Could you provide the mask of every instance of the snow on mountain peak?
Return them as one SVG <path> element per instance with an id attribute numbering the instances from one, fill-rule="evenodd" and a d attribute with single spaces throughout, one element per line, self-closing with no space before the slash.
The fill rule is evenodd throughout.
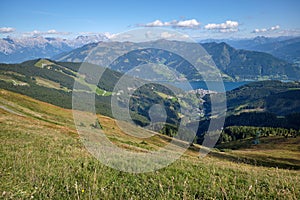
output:
<path id="1" fill-rule="evenodd" d="M 0 39 L 0 62 L 5 62 L 9 63 L 14 62 L 21 62 L 29 59 L 33 59 L 37 58 L 42 57 L 48 58 L 60 53 L 74 49 L 80 47 L 89 43 L 93 43 L 103 41 L 107 41 L 108 37 L 103 34 L 98 34 L 96 35 L 81 35 L 73 39 L 67 39 L 50 37 L 36 36 L 15 38 L 9 37 L 4 38 Z"/>

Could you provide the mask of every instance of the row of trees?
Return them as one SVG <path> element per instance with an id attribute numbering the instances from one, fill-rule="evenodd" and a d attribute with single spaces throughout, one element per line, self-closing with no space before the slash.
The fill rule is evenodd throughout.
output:
<path id="1" fill-rule="evenodd" d="M 276 136 L 291 137 L 295 137 L 300 136 L 300 130 L 290 129 L 281 128 L 263 127 L 240 126 L 239 126 L 233 126 L 229 127 L 226 127 L 224 130 L 220 131 L 215 131 L 208 133 L 207 132 L 200 135 L 197 135 L 194 141 L 195 143 L 202 144 L 205 138 L 207 140 L 216 141 L 217 139 L 217 144 L 225 143 L 239 140 L 252 138 L 255 139 L 262 137 Z"/>
<path id="2" fill-rule="evenodd" d="M 239 140 L 248 138 L 263 137 L 274 136 L 295 137 L 300 135 L 300 130 L 290 129 L 281 128 L 261 127 L 238 126 L 237 126 L 231 126 L 233 127 L 228 127 L 223 130 L 220 136 L 218 143 L 222 143 L 227 142 Z"/>

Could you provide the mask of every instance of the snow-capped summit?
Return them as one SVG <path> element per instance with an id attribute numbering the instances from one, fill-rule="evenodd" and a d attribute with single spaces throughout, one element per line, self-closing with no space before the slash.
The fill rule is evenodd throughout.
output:
<path id="1" fill-rule="evenodd" d="M 107 41 L 108 39 L 108 37 L 103 34 L 99 34 L 95 35 L 82 35 L 78 36 L 74 39 L 73 40 L 69 40 L 69 44 L 75 47 L 76 45 L 76 47 L 80 47 L 89 43 L 94 43 L 102 41 Z"/>
<path id="2" fill-rule="evenodd" d="M 63 52 L 70 51 L 76 48 L 80 47 L 89 43 L 105 41 L 109 39 L 103 34 L 99 34 L 95 35 L 81 35 L 73 39 L 69 39 L 46 37 L 41 36 L 27 37 L 13 38 L 8 36 L 8 37 L 0 39 L 0 63 L 15 63 L 22 62 L 26 60 L 38 58 L 49 58 L 55 55 Z"/>

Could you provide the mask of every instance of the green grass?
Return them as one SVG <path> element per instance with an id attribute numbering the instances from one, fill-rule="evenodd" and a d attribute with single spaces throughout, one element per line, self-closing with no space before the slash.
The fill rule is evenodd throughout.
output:
<path id="1" fill-rule="evenodd" d="M 48 65 L 52 65 L 55 64 L 50 61 L 45 59 L 40 59 L 35 65 L 36 67 L 40 67 L 41 68 Z"/>
<path id="2" fill-rule="evenodd" d="M 0 199 L 7 199 L 135 199 L 299 199 L 300 193 L 300 171 L 253 165 L 229 161 L 221 152 L 214 152 L 202 159 L 198 158 L 198 145 L 190 149 L 178 160 L 166 168 L 151 173 L 134 174 L 122 172 L 105 166 L 89 154 L 81 143 L 72 121 L 72 114 L 70 110 L 64 109 L 7 91 L 1 90 L 1 105 L 22 113 L 23 117 L 0 108 L 0 188 Z M 165 144 L 170 138 L 160 135 L 145 139 L 135 139 L 123 133 L 117 126 L 113 119 L 99 115 L 99 120 L 107 134 L 113 141 L 121 146 L 126 145 L 146 149 L 155 149 Z M 33 116 L 41 116 L 48 119 L 47 122 Z M 291 152 L 289 148 L 286 153 Z"/>
<path id="3" fill-rule="evenodd" d="M 48 66 L 49 65 L 54 65 L 54 63 L 49 60 L 45 59 L 41 59 L 37 62 L 36 62 L 34 66 L 43 68 L 44 67 Z"/>
<path id="4" fill-rule="evenodd" d="M 61 89 L 60 85 L 61 84 L 50 80 L 39 77 L 35 77 L 35 79 L 38 85 L 51 88 L 57 89 Z"/>
<path id="5" fill-rule="evenodd" d="M 270 166 L 274 166 L 282 168 L 288 168 L 300 170 L 300 137 L 292 138 L 294 137 L 274 136 L 264 137 L 259 138 L 260 144 L 254 145 L 252 144 L 253 138 L 244 139 L 244 140 L 225 143 L 218 145 L 218 148 L 225 152 L 223 156 L 235 161 L 242 160 L 245 162 L 257 165 Z M 233 151 L 227 149 L 236 149 Z"/>
<path id="6" fill-rule="evenodd" d="M 58 72 L 61 73 L 66 76 L 73 78 L 81 84 L 88 87 L 90 90 L 100 96 L 111 96 L 113 92 L 104 91 L 106 90 L 101 89 L 95 85 L 87 83 L 85 80 L 83 75 L 79 75 L 79 73 L 73 71 L 61 65 L 56 64 L 46 59 L 40 59 L 39 61 L 35 63 L 34 67 L 45 68 L 50 67 L 54 65 L 64 69 L 64 71 L 59 70 Z M 69 91 L 71 90 L 61 86 L 60 83 L 56 82 L 40 77 L 34 77 L 36 81 L 37 85 L 43 86 L 45 87 L 57 89 L 60 90 Z M 9 76 L 8 78 L 3 75 L 0 75 L 0 80 L 8 81 L 11 82 L 11 78 Z M 67 73 L 65 71 L 67 71 L 73 74 L 77 76 L 75 77 L 74 77 Z M 21 81 L 15 81 L 15 84 L 17 84 Z"/>
<path id="7" fill-rule="evenodd" d="M 77 72 L 78 78 L 77 76 L 76 81 L 79 81 L 77 82 L 88 87 L 88 89 L 89 87 L 91 91 L 96 93 L 97 95 L 102 96 L 111 96 L 112 94 L 112 92 L 106 91 L 102 89 L 101 90 L 98 86 L 91 84 L 87 83 L 84 78 L 84 77 L 80 75 Z"/>
<path id="8" fill-rule="evenodd" d="M 28 83 L 23 82 L 15 79 L 12 77 L 8 75 L 4 75 L 0 74 L 0 80 L 2 80 L 9 83 L 13 83 L 14 85 L 23 86 L 28 86 Z"/>
<path id="9" fill-rule="evenodd" d="M 178 101 L 177 98 L 163 93 L 161 92 L 157 92 L 156 90 L 155 94 L 156 93 L 161 97 L 165 99 L 170 99 L 174 102 L 177 102 Z"/>

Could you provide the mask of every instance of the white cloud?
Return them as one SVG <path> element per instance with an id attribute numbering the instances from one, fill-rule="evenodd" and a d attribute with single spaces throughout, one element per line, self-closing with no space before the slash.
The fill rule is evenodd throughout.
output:
<path id="1" fill-rule="evenodd" d="M 169 39 L 182 41 L 186 41 L 189 37 L 188 35 L 184 34 L 183 35 L 175 33 L 171 33 L 166 31 L 164 33 L 163 31 L 160 35 L 160 39 Z"/>
<path id="2" fill-rule="evenodd" d="M 23 35 L 31 36 L 35 36 L 48 35 L 68 35 L 72 33 L 68 32 L 60 32 L 54 29 L 51 29 L 47 31 L 41 31 L 35 30 L 31 32 L 27 32 Z"/>
<path id="3" fill-rule="evenodd" d="M 168 25 L 163 22 L 159 20 L 155 20 L 155 21 L 148 23 L 144 26 L 149 27 L 159 27 L 166 26 Z"/>
<path id="4" fill-rule="evenodd" d="M 199 23 L 196 19 L 193 19 L 189 20 L 179 21 L 173 26 L 177 27 L 188 28 L 198 28 L 200 25 L 200 21 Z"/>
<path id="5" fill-rule="evenodd" d="M 239 23 L 236 21 L 227 20 L 226 22 L 218 24 L 213 23 L 205 25 L 205 27 L 204 28 L 208 30 L 216 30 L 223 33 L 228 32 L 234 32 L 238 31 L 238 29 Z"/>
<path id="6" fill-rule="evenodd" d="M 10 33 L 15 31 L 15 28 L 9 27 L 0 27 L 0 34 L 5 33 Z"/>
<path id="7" fill-rule="evenodd" d="M 297 29 L 292 29 L 280 30 L 276 32 L 273 33 L 275 33 L 279 36 L 295 36 L 299 37 L 300 35 L 300 30 L 299 28 Z"/>
<path id="8" fill-rule="evenodd" d="M 182 28 L 199 28 L 200 24 L 196 19 L 192 19 L 188 20 L 182 20 L 180 21 L 174 20 L 166 22 L 164 22 L 160 20 L 156 20 L 152 22 L 145 24 L 140 25 L 138 26 L 151 27 L 165 27 Z"/>
<path id="9" fill-rule="evenodd" d="M 109 40 L 114 41 L 124 42 L 127 41 L 134 41 L 134 39 L 137 39 L 131 34 L 123 33 L 115 34 L 107 32 L 106 32 L 102 34 L 104 34 L 104 36 L 106 36 Z"/>
<path id="10" fill-rule="evenodd" d="M 273 30 L 271 31 L 276 30 L 280 29 L 280 27 L 281 26 L 277 25 L 270 28 L 270 30 Z"/>
<path id="11" fill-rule="evenodd" d="M 255 29 L 251 32 L 254 33 L 262 33 L 274 31 L 280 29 L 280 27 L 281 26 L 278 25 L 268 28 Z"/>
<path id="12" fill-rule="evenodd" d="M 136 32 L 132 34 L 126 34 L 122 33 L 120 34 L 116 34 L 111 38 L 109 38 L 113 41 L 122 41 L 139 42 L 154 41 L 162 39 L 169 40 L 186 41 L 190 41 L 189 38 L 190 38 L 189 35 L 185 34 L 181 34 L 176 31 L 168 30 L 158 30 L 160 31 L 149 29 L 149 31 L 145 31 L 147 32 L 141 34 L 141 32 Z"/>
<path id="13" fill-rule="evenodd" d="M 61 33 L 53 29 L 49 30 L 45 33 L 50 34 L 59 34 Z"/>

